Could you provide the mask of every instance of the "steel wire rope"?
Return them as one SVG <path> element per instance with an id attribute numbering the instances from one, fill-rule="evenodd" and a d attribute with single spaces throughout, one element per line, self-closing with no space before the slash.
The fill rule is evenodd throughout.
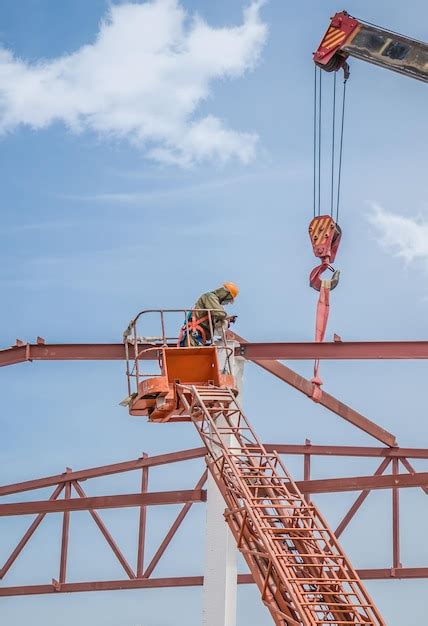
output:
<path id="1" fill-rule="evenodd" d="M 332 127 L 332 149 L 331 172 L 331 189 L 330 210 L 330 214 L 333 219 L 334 206 L 333 208 L 334 200 L 333 201 L 334 193 L 334 177 L 335 155 L 335 144 L 336 106 L 336 71 L 334 74 L 333 97 Z"/>
<path id="2" fill-rule="evenodd" d="M 317 67 L 315 64 L 314 69 L 314 98 L 313 121 L 313 215 L 315 219 L 316 213 L 316 165 L 317 134 Z"/>
<path id="3" fill-rule="evenodd" d="M 344 126 L 345 116 L 346 90 L 347 81 L 345 79 L 343 89 L 342 107 L 341 128 L 339 156 L 338 179 L 337 193 L 336 214 L 336 223 L 338 222 L 339 216 L 340 197 L 342 165 L 343 149 Z"/>
<path id="4" fill-rule="evenodd" d="M 319 93 L 318 116 L 318 217 L 320 214 L 321 192 L 321 164 L 322 142 L 322 132 L 321 128 L 322 124 L 322 71 L 323 70 L 319 69 Z"/>

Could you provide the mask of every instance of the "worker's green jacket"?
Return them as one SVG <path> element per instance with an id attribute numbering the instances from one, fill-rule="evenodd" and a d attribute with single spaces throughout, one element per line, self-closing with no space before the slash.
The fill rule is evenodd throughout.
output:
<path id="1" fill-rule="evenodd" d="M 224 299 L 230 295 L 228 291 L 225 288 L 221 287 L 213 291 L 202 294 L 195 304 L 193 309 L 207 309 L 213 312 L 211 314 L 212 325 L 214 329 L 220 325 L 226 318 L 227 314 L 221 302 Z M 211 339 L 210 325 L 208 319 L 200 324 L 206 332 L 207 341 Z M 195 313 L 197 320 L 205 316 L 207 312 L 201 311 L 196 311 Z"/>

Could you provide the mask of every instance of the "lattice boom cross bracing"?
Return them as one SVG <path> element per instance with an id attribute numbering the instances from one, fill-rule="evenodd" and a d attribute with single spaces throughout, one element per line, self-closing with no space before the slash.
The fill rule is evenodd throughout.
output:
<path id="1" fill-rule="evenodd" d="M 313 503 L 307 502 L 276 453 L 268 453 L 258 439 L 239 406 L 231 389 L 201 386 L 179 385 L 178 395 L 196 427 L 208 451 L 207 464 L 226 502 L 226 520 L 261 592 L 263 601 L 278 626 L 316 626 L 324 624 L 385 626 L 385 624 L 359 578 L 326 522 Z M 232 438 L 232 446 L 225 443 L 226 438 Z"/>

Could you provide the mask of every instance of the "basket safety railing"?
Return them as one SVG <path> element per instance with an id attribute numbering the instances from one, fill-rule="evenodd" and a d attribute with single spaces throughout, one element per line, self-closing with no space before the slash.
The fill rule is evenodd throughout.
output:
<path id="1" fill-rule="evenodd" d="M 213 345 L 217 346 L 220 365 L 224 373 L 232 373 L 231 357 L 234 351 L 226 337 L 227 324 L 218 323 L 215 318 L 215 313 L 223 313 L 225 311 L 214 309 L 186 308 L 184 309 L 149 309 L 140 311 L 131 321 L 123 333 L 123 340 L 125 348 L 126 370 L 129 396 L 137 392 L 139 383 L 144 379 L 162 375 L 161 348 L 172 347 L 180 347 L 184 349 L 200 347 L 191 345 L 191 336 L 192 332 L 190 322 L 194 313 L 198 318 L 207 317 L 206 321 L 209 331 L 209 340 L 204 345 Z M 147 352 L 157 352 L 159 367 L 159 372 L 145 372 L 142 368 L 142 363 Z M 155 316 L 154 327 L 154 334 L 148 334 L 149 318 Z M 168 332 L 172 322 L 178 331 Z M 179 345 L 182 337 L 184 345 Z"/>

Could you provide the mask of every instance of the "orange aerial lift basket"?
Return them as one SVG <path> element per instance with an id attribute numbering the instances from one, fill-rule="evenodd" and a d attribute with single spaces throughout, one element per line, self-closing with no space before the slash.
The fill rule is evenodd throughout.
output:
<path id="1" fill-rule="evenodd" d="M 218 359 L 217 348 L 213 346 L 207 347 L 184 347 L 160 348 L 160 361 L 161 375 L 145 378 L 139 382 L 136 394 L 131 400 L 129 406 L 129 411 L 132 416 L 147 415 L 150 421 L 190 421 L 190 417 L 180 415 L 179 403 L 176 390 L 178 384 L 182 383 L 200 386 L 223 388 L 235 388 L 234 377 L 229 373 L 221 373 Z"/>
<path id="2" fill-rule="evenodd" d="M 178 314 L 188 319 L 188 310 L 142 311 L 130 324 L 124 334 L 127 362 L 128 388 L 129 396 L 125 402 L 128 406 L 130 414 L 134 416 L 147 416 L 151 422 L 180 421 L 190 421 L 190 417 L 185 415 L 177 396 L 177 385 L 186 384 L 210 387 L 235 389 L 235 380 L 231 372 L 230 359 L 232 349 L 228 347 L 224 329 L 220 329 L 220 335 L 216 344 L 194 347 L 188 344 L 177 348 L 180 337 L 173 334 L 175 330 L 168 336 L 167 328 L 169 315 Z M 138 332 L 137 323 L 143 328 L 148 314 L 158 314 L 159 335 L 142 338 Z M 159 373 L 145 374 L 141 372 L 141 364 L 147 351 L 156 351 L 159 365 Z M 207 317 L 211 331 L 211 336 L 215 336 L 214 326 L 212 318 L 213 311 L 201 311 L 200 314 Z M 153 346 L 141 352 L 139 347 L 143 340 L 149 339 Z"/>

